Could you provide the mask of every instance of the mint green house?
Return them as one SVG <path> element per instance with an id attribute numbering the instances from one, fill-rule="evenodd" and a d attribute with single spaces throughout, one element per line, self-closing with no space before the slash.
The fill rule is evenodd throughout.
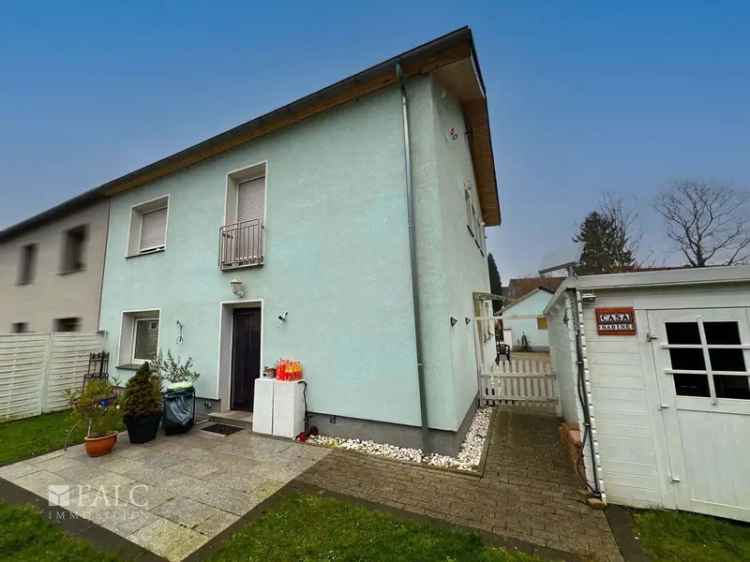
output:
<path id="1" fill-rule="evenodd" d="M 100 317 L 112 363 L 121 381 L 160 350 L 192 359 L 201 376 L 196 387 L 203 411 L 253 410 L 253 380 L 281 357 L 300 360 L 308 383 L 307 401 L 313 422 L 325 433 L 379 439 L 419 447 L 426 435 L 433 449 L 450 452 L 459 444 L 476 403 L 478 363 L 494 356 L 494 341 L 477 331 L 474 318 L 488 313 L 489 288 L 484 229 L 501 221 L 484 89 L 470 31 L 466 27 L 388 60 L 331 86 L 96 189 L 111 202 Z"/>

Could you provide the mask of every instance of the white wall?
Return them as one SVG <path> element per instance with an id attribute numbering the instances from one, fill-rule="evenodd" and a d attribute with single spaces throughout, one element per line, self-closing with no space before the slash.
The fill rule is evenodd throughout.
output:
<path id="1" fill-rule="evenodd" d="M 504 328 L 512 330 L 513 350 L 521 348 L 522 335 L 526 335 L 531 350 L 547 350 L 549 346 L 549 337 L 548 330 L 539 330 L 537 323 L 537 318 L 543 316 L 543 312 L 553 295 L 545 291 L 537 291 L 536 293 L 505 309 L 502 315 Z"/>

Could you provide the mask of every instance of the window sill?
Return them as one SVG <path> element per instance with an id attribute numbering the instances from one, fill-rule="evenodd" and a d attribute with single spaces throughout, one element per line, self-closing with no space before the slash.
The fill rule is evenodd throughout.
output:
<path id="1" fill-rule="evenodd" d="M 126 259 L 130 259 L 158 254 L 165 252 L 166 248 L 161 248 L 159 249 L 151 250 L 143 252 L 133 254 L 129 254 L 125 256 Z"/>
<path id="2" fill-rule="evenodd" d="M 136 371 L 143 365 L 141 364 L 123 364 L 121 365 L 117 365 L 116 368 L 117 369 L 121 370 Z"/>
<path id="3" fill-rule="evenodd" d="M 63 271 L 59 271 L 58 275 L 63 276 L 65 276 L 77 273 L 83 272 L 87 269 L 84 267 L 81 268 Z"/>
<path id="4" fill-rule="evenodd" d="M 220 270 L 224 272 L 228 271 L 232 271 L 240 269 L 254 268 L 258 268 L 264 266 L 264 260 L 260 259 L 259 261 L 237 264 L 224 264 L 220 265 Z"/>

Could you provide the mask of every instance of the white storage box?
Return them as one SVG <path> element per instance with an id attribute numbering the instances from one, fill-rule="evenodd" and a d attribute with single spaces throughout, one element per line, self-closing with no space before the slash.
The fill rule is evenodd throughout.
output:
<path id="1" fill-rule="evenodd" d="M 304 383 L 300 381 L 282 381 L 276 380 L 273 393 L 273 435 L 294 439 L 299 433 L 304 431 L 305 414 Z"/>
<path id="2" fill-rule="evenodd" d="M 274 400 L 275 379 L 262 377 L 255 379 L 254 388 L 253 421 L 252 428 L 254 432 L 265 434 L 273 434 L 273 422 Z"/>

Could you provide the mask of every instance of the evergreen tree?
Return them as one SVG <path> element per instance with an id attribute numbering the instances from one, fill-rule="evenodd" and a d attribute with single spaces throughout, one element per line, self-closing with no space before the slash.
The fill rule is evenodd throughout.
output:
<path id="1" fill-rule="evenodd" d="M 502 287 L 501 278 L 493 255 L 489 252 L 488 257 L 488 263 L 490 286 L 491 293 L 495 295 L 502 295 Z M 502 306 L 500 301 L 493 301 L 493 309 L 494 313 L 499 312 Z"/>
<path id="2" fill-rule="evenodd" d="M 621 213 L 606 208 L 589 213 L 579 228 L 578 232 L 573 241 L 584 244 L 579 264 L 575 271 L 579 274 L 588 274 L 609 273 L 626 271 L 636 267 L 636 263 L 627 224 L 621 220 Z"/>

